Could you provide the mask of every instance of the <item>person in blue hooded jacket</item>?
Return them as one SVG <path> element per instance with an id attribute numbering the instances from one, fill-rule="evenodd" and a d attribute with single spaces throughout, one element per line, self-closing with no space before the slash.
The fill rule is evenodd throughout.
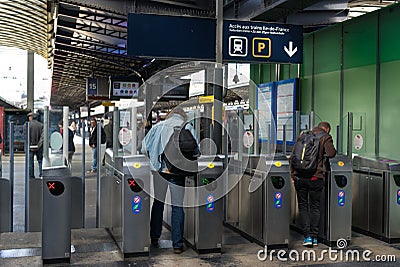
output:
<path id="1" fill-rule="evenodd" d="M 187 116 L 183 109 L 179 108 L 175 108 L 170 112 L 165 120 L 153 126 L 142 141 L 142 153 L 148 155 L 150 160 L 150 167 L 152 172 L 154 183 L 154 200 L 151 212 L 150 231 L 151 242 L 153 246 L 158 247 L 158 242 L 161 235 L 163 218 L 164 204 L 167 188 L 170 188 L 172 206 L 171 223 L 171 231 L 174 253 L 179 254 L 183 252 L 183 239 L 184 221 L 183 200 L 184 196 L 185 176 L 177 173 L 170 173 L 164 162 L 160 161 L 160 156 L 163 152 L 168 142 L 174 131 L 174 127 L 179 126 L 183 126 L 187 120 Z M 194 130 L 191 124 L 186 124 L 185 128 L 189 129 L 197 143 L 197 138 Z"/>

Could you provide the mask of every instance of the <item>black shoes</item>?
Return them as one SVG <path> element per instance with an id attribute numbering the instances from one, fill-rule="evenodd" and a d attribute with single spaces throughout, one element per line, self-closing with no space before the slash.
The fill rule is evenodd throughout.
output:
<path id="1" fill-rule="evenodd" d="M 156 248 L 160 248 L 159 241 L 159 239 L 151 239 L 151 247 Z M 183 246 L 179 248 L 173 248 L 173 253 L 176 254 L 180 254 L 184 252 Z"/>
<path id="2" fill-rule="evenodd" d="M 174 254 L 180 254 L 184 252 L 184 251 L 183 247 L 179 247 L 181 248 L 174 248 L 173 250 Z"/>
<path id="3" fill-rule="evenodd" d="M 151 246 L 154 248 L 159 248 L 159 240 L 157 239 L 152 239 L 151 242 Z"/>

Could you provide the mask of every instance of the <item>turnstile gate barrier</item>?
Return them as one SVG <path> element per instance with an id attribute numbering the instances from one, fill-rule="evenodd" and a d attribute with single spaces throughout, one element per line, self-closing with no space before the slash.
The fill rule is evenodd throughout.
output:
<path id="1" fill-rule="evenodd" d="M 43 180 L 39 178 L 29 179 L 29 192 L 28 211 L 27 232 L 38 232 L 42 231 L 42 212 Z M 74 229 L 78 229 L 83 227 L 83 223 L 82 204 L 83 200 L 82 183 L 82 177 L 69 176 L 71 187 L 71 204 L 72 202 L 71 227 Z M 62 168 L 65 166 L 55 166 L 49 168 L 56 168 L 60 167 Z"/>
<path id="2" fill-rule="evenodd" d="M 223 214 L 223 198 L 220 198 L 224 189 L 223 165 L 223 158 L 219 156 L 201 156 L 198 160 L 198 173 L 194 176 L 187 176 L 185 182 L 184 211 L 185 215 L 184 230 L 184 240 L 186 244 L 200 254 L 211 253 L 220 253 L 222 246 Z M 171 205 L 166 205 L 164 215 L 164 222 L 169 229 L 171 226 L 171 216 L 172 210 Z M 166 194 L 167 202 L 170 203 L 170 194 Z"/>
<path id="3" fill-rule="evenodd" d="M 145 256 L 149 256 L 150 239 L 149 235 L 150 207 L 150 198 L 148 194 L 150 181 L 150 164 L 148 159 L 143 155 L 115 156 L 112 162 L 113 154 L 112 150 L 106 150 L 106 174 L 101 180 L 101 185 L 100 208 L 100 225 L 107 228 L 119 247 L 124 257 Z"/>
<path id="4" fill-rule="evenodd" d="M 27 226 L 26 228 L 28 232 L 40 232 L 42 229 L 42 210 L 43 184 L 42 186 L 43 180 L 38 178 L 33 179 L 29 179 L 28 185 L 29 187 L 29 193 L 28 206 L 26 207 L 28 210 L 27 214 L 28 214 Z"/>
<path id="5" fill-rule="evenodd" d="M 319 241 L 331 247 L 336 247 L 338 239 L 345 239 L 348 245 L 351 241 L 352 199 L 352 167 L 351 160 L 345 155 L 337 155 L 333 158 L 329 158 L 330 171 L 327 170 L 324 189 L 321 194 L 319 235 L 318 236 Z M 301 233 L 301 223 L 299 219 L 298 203 L 294 185 L 291 186 L 293 202 L 292 200 L 291 227 Z"/>
<path id="6" fill-rule="evenodd" d="M 244 160 L 247 164 L 243 176 L 237 185 L 239 192 L 239 197 L 238 206 L 239 214 L 237 222 L 225 222 L 227 226 L 236 230 L 249 239 L 269 248 L 288 247 L 289 239 L 290 198 L 290 178 L 289 163 L 286 156 L 280 155 L 271 156 L 267 155 L 248 155 Z M 226 210 L 232 210 L 233 208 L 228 206 Z"/>
<path id="7" fill-rule="evenodd" d="M 220 253 L 222 245 L 223 210 L 223 198 L 216 199 L 223 186 L 223 165 L 222 158 L 203 156 L 198 159 L 198 172 L 196 176 L 186 178 L 186 185 L 190 186 L 194 185 L 197 189 L 197 193 L 195 196 L 194 203 L 198 203 L 199 206 L 186 208 L 185 215 L 185 228 L 186 230 L 184 236 L 189 245 L 199 253 Z M 205 202 L 205 204 L 200 204 Z"/>
<path id="8" fill-rule="evenodd" d="M 67 166 L 59 166 L 57 167 L 43 168 L 43 206 L 42 229 L 42 258 L 44 262 L 70 262 L 71 238 L 71 185 L 70 172 Z"/>
<path id="9" fill-rule="evenodd" d="M 393 243 L 400 242 L 400 225 L 399 221 L 400 215 L 400 162 L 382 157 L 374 157 L 354 156 L 353 162 L 353 229 L 358 232 L 374 237 L 389 243 Z"/>
<path id="10" fill-rule="evenodd" d="M 244 174 L 244 170 L 246 167 L 243 162 L 237 159 L 231 158 L 228 165 L 228 169 L 227 190 L 230 190 L 225 197 L 225 204 L 224 223 L 234 226 L 238 226 L 239 218 L 239 188 L 238 184 Z"/>
<path id="11" fill-rule="evenodd" d="M 352 207 L 352 166 L 350 158 L 345 155 L 338 155 L 330 160 L 329 158 L 330 167 L 323 191 L 321 195 L 321 213 L 319 231 L 319 239 L 321 241 L 329 246 L 336 246 L 339 239 L 345 239 L 350 245 L 351 237 Z"/>
<path id="12" fill-rule="evenodd" d="M 0 233 L 4 232 L 8 232 L 12 231 L 11 218 L 12 214 L 11 213 L 11 205 L 10 186 L 10 182 L 9 180 L 4 178 L 0 178 Z"/>

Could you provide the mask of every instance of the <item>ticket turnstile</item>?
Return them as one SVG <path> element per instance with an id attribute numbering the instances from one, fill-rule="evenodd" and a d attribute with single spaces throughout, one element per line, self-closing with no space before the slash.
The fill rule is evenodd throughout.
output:
<path id="1" fill-rule="evenodd" d="M 42 258 L 44 263 L 51 262 L 70 262 L 71 238 L 71 175 L 67 166 L 59 166 L 56 167 L 43 168 L 43 205 L 42 228 Z"/>
<path id="2" fill-rule="evenodd" d="M 10 182 L 9 180 L 4 178 L 0 178 L 0 233 L 3 232 L 8 232 L 12 231 L 11 218 L 12 214 L 11 213 L 11 205 L 10 186 Z"/>
<path id="3" fill-rule="evenodd" d="M 220 253 L 222 245 L 223 215 L 223 200 L 224 180 L 226 173 L 223 173 L 223 158 L 218 156 L 201 156 L 198 160 L 198 168 L 199 172 L 194 176 L 187 176 L 185 182 L 184 210 L 185 214 L 184 231 L 184 239 L 187 245 L 195 250 L 198 254 L 213 253 Z M 166 205 L 164 215 L 164 222 L 166 227 L 170 229 L 171 223 L 171 217 L 172 209 L 170 205 Z M 170 194 L 167 194 L 167 202 L 170 203 Z"/>
<path id="4" fill-rule="evenodd" d="M 280 155 L 271 156 L 263 155 L 250 155 L 243 158 L 247 164 L 243 176 L 237 186 L 239 193 L 238 209 L 239 213 L 237 222 L 225 221 L 226 225 L 238 231 L 251 240 L 256 242 L 261 245 L 265 245 L 269 248 L 288 247 L 289 239 L 290 198 L 290 175 L 288 159 L 284 156 Z M 234 210 L 228 204 L 227 210 Z"/>
<path id="5" fill-rule="evenodd" d="M 321 212 L 319 232 L 319 240 L 329 246 L 336 246 L 339 239 L 346 239 L 348 244 L 350 244 L 351 238 L 352 205 L 352 167 L 351 160 L 345 155 L 337 155 L 337 156 L 329 160 L 330 168 L 321 197 Z"/>
<path id="6" fill-rule="evenodd" d="M 43 184 L 43 180 L 38 178 L 33 179 L 29 179 L 29 192 L 28 211 L 27 232 L 38 232 L 42 231 L 42 210 Z M 82 204 L 83 200 L 82 183 L 82 177 L 69 177 L 71 185 L 71 200 L 72 204 L 71 223 L 71 227 L 74 229 L 78 229 L 83 227 L 83 223 Z M 65 167 L 63 166 L 57 166 L 60 167 Z"/>
<path id="7" fill-rule="evenodd" d="M 400 226 L 399 222 L 400 214 L 400 162 L 382 157 L 372 157 L 354 156 L 353 161 L 353 229 L 358 232 L 369 235 L 373 237 L 378 238 L 388 243 L 400 242 Z"/>
<path id="8" fill-rule="evenodd" d="M 26 207 L 28 210 L 27 227 L 26 227 L 28 232 L 40 232 L 42 229 L 42 202 L 43 192 L 42 179 L 38 178 L 28 180 L 29 192 L 28 206 Z"/>
<path id="9" fill-rule="evenodd" d="M 333 158 L 329 159 L 329 165 L 330 171 L 326 172 L 325 185 L 321 194 L 319 235 L 318 236 L 319 241 L 329 246 L 333 247 L 337 245 L 337 240 L 342 239 L 347 240 L 347 244 L 349 244 L 351 240 L 352 200 L 352 167 L 351 160 L 345 155 L 337 155 Z M 301 223 L 299 220 L 298 206 L 296 192 L 293 184 L 292 186 L 292 198 L 293 198 L 291 210 L 291 227 L 297 231 L 301 232 Z"/>
<path id="10" fill-rule="evenodd" d="M 108 149 L 106 152 L 106 175 L 101 177 L 100 216 L 100 226 L 108 229 L 125 257 L 144 256 L 149 256 L 150 239 L 149 234 L 150 208 L 150 198 L 148 194 L 150 181 L 150 164 L 148 159 L 143 155 L 116 156 L 112 162 L 113 154 L 112 150 Z"/>
<path id="11" fill-rule="evenodd" d="M 228 167 L 227 192 L 228 191 L 227 195 L 225 197 L 225 204 L 224 223 L 237 227 L 239 220 L 239 188 L 238 184 L 242 177 L 246 168 L 245 164 L 241 160 L 231 158 L 229 162 Z"/>
<path id="12" fill-rule="evenodd" d="M 218 157 L 205 156 L 201 156 L 198 161 L 198 172 L 196 176 L 186 178 L 186 187 L 196 187 L 194 198 L 194 202 L 198 205 L 194 207 L 187 207 L 185 210 L 185 232 L 184 236 L 188 244 L 199 253 L 220 253 L 222 245 L 223 210 L 223 199 L 217 196 L 222 196 L 223 186 L 223 165 L 222 158 Z"/>

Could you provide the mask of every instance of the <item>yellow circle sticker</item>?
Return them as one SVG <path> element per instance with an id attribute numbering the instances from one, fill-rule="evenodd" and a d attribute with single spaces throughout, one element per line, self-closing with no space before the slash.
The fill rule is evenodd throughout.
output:
<path id="1" fill-rule="evenodd" d="M 211 169 L 214 168 L 214 164 L 212 162 L 208 164 L 207 167 Z"/>
<path id="2" fill-rule="evenodd" d="M 279 161 L 275 162 L 275 164 L 276 167 L 281 167 L 282 165 L 283 164 Z"/>
<path id="3" fill-rule="evenodd" d="M 137 169 L 141 167 L 141 164 L 136 162 L 136 163 L 133 164 L 133 167 Z"/>
<path id="4" fill-rule="evenodd" d="M 343 161 L 339 161 L 338 164 L 338 166 L 343 167 L 345 165 Z"/>

